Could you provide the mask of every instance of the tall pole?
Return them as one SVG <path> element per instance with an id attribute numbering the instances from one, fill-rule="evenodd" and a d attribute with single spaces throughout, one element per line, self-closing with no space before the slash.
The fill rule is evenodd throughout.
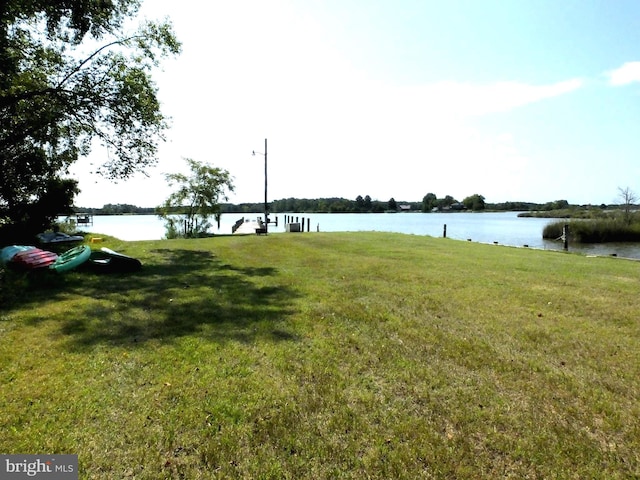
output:
<path id="1" fill-rule="evenodd" d="M 268 216 L 267 190 L 267 140 L 265 137 L 265 149 L 264 153 L 265 167 L 265 180 L 264 207 L 265 225 L 265 229 L 268 229 L 268 225 L 269 221 Z"/>

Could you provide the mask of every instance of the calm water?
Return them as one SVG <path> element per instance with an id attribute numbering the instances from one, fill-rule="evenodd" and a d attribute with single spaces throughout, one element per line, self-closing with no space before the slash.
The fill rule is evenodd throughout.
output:
<path id="1" fill-rule="evenodd" d="M 438 237 L 442 237 L 445 223 L 447 227 L 447 237 L 452 239 L 485 243 L 495 243 L 512 246 L 522 246 L 527 245 L 531 248 L 554 250 L 562 250 L 562 243 L 542 239 L 543 227 L 555 219 L 519 218 L 515 212 L 501 212 L 497 213 L 456 213 L 338 214 L 286 214 L 295 220 L 304 221 L 305 225 L 310 224 L 311 231 L 333 232 L 340 231 L 381 231 Z M 165 234 L 164 224 L 158 217 L 151 215 L 94 216 L 94 225 L 90 227 L 83 227 L 82 230 L 106 234 L 129 241 L 162 239 Z M 583 246 L 570 246 L 569 250 L 588 254 L 607 255 L 616 254 L 621 257 L 640 258 L 640 244 L 602 244 Z M 262 218 L 261 213 L 253 214 L 223 214 L 220 229 L 214 226 L 210 232 L 217 234 L 230 234 L 232 225 L 243 216 L 248 219 Z M 278 226 L 269 225 L 270 234 L 284 232 L 284 214 L 273 214 L 270 219 L 278 218 Z"/>

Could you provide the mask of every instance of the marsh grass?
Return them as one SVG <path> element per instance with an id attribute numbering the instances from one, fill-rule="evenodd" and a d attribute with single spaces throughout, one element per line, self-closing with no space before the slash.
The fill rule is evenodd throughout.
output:
<path id="1" fill-rule="evenodd" d="M 640 475 L 640 348 L 638 263 L 389 233 L 316 233 L 124 243 L 110 238 L 107 246 L 141 258 L 144 270 L 135 274 L 99 276 L 83 271 L 33 284 L 23 279 L 24 294 L 0 311 L 0 450 L 7 453 L 79 453 L 82 478 L 582 478 L 632 478 Z"/>
<path id="2" fill-rule="evenodd" d="M 546 226 L 543 230 L 543 238 L 552 239 L 557 239 L 563 234 L 563 228 L 566 223 L 569 227 L 569 240 L 573 242 L 590 243 L 623 242 L 640 242 L 640 222 L 636 221 L 629 223 L 625 222 L 620 216 L 613 218 L 605 218 L 585 220 L 574 220 L 554 222 Z"/>

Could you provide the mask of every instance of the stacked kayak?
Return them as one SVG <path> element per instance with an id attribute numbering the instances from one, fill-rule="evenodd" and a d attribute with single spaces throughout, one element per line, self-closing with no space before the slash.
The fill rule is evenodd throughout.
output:
<path id="1" fill-rule="evenodd" d="M 79 245 L 59 255 L 55 253 L 30 246 L 22 246 L 14 245 L 0 249 L 0 262 L 16 270 L 27 271 L 43 269 L 53 270 L 57 273 L 63 273 L 81 266 L 99 273 L 132 272 L 140 270 L 142 265 L 138 259 L 104 248 L 98 251 L 92 251 L 89 245 Z"/>
<path id="2" fill-rule="evenodd" d="M 52 252 L 29 246 L 18 246 L 14 245 L 2 249 L 0 256 L 2 263 L 17 270 L 34 270 L 43 268 L 47 268 L 57 260 L 58 255 Z"/>
<path id="3" fill-rule="evenodd" d="M 5 247 L 0 250 L 0 264 L 7 265 L 16 254 L 20 252 L 35 249 L 35 247 L 31 246 L 23 246 L 14 245 Z"/>
<path id="4" fill-rule="evenodd" d="M 90 246 L 78 246 L 71 249 L 60 255 L 52 252 L 31 246 L 22 246 L 15 245 L 6 247 L 0 250 L 0 258 L 3 264 L 16 270 L 25 271 L 33 271 L 43 269 L 50 269 L 60 273 L 76 268 L 89 259 L 91 252 Z"/>
<path id="5" fill-rule="evenodd" d="M 34 248 L 16 253 L 10 261 L 20 270 L 32 270 L 49 267 L 58 259 L 58 255 L 56 253 L 44 250 L 38 248 Z"/>

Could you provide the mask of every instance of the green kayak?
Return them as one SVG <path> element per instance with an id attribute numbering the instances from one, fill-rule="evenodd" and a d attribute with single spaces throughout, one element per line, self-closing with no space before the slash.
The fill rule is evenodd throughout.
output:
<path id="1" fill-rule="evenodd" d="M 71 249 L 60 255 L 56 261 L 49 267 L 59 273 L 62 273 L 76 268 L 84 263 L 90 258 L 91 252 L 91 248 L 87 245 L 81 245 Z"/>

